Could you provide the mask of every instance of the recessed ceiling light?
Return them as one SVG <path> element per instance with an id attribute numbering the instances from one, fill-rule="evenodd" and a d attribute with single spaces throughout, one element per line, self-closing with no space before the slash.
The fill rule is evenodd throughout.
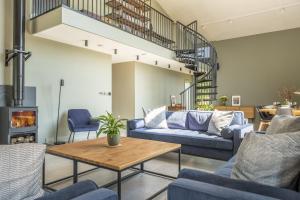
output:
<path id="1" fill-rule="evenodd" d="M 283 13 L 287 10 L 285 8 L 281 8 L 280 11 L 282 13 Z"/>
<path id="2" fill-rule="evenodd" d="M 86 48 L 87 47 L 89 46 L 89 41 L 88 40 L 84 40 L 84 44 Z"/>

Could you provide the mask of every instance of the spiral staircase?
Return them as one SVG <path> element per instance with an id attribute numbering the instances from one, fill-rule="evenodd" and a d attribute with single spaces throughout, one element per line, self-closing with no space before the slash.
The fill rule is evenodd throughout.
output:
<path id="1" fill-rule="evenodd" d="M 215 49 L 210 42 L 205 39 L 201 34 L 197 32 L 197 20 L 188 25 L 184 25 L 178 21 L 176 24 L 176 56 L 179 62 L 184 63 L 185 67 L 193 71 L 194 76 L 194 80 L 191 86 L 187 88 L 180 93 L 182 106 L 187 110 L 194 109 L 200 105 L 207 105 L 211 104 L 216 101 L 217 91 L 217 71 L 218 69 L 217 54 Z"/>

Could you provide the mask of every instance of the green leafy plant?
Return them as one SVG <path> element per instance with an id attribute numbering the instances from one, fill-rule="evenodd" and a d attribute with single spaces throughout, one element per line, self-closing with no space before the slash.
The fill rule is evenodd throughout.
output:
<path id="1" fill-rule="evenodd" d="M 197 107 L 198 110 L 207 111 L 213 111 L 214 109 L 214 105 L 212 104 L 198 104 Z"/>
<path id="2" fill-rule="evenodd" d="M 219 99 L 220 104 L 225 106 L 229 98 L 226 96 L 220 96 Z"/>
<path id="3" fill-rule="evenodd" d="M 97 136 L 98 138 L 100 134 L 113 135 L 120 135 L 120 130 L 125 128 L 125 126 L 122 121 L 121 119 L 118 119 L 114 117 L 111 113 L 107 112 L 107 115 L 102 115 L 98 117 L 97 118 L 100 123 L 100 128 L 97 132 Z"/>

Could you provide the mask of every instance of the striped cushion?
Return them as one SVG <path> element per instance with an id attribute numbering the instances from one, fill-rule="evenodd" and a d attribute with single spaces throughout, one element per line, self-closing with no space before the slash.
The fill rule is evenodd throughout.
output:
<path id="1" fill-rule="evenodd" d="M 0 199 L 18 200 L 22 199 L 27 200 L 32 200 L 42 196 L 45 193 L 42 189 L 42 172 L 43 164 L 45 153 L 46 146 L 38 144 L 18 144 L 16 145 L 0 145 Z"/>

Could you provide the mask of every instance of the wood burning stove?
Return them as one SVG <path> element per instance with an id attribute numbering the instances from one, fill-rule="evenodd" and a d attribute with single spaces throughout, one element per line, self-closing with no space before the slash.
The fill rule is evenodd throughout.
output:
<path id="1" fill-rule="evenodd" d="M 14 0 L 14 17 L 13 46 L 13 50 L 6 50 L 6 58 L 5 63 L 7 67 L 9 62 L 13 59 L 13 83 L 12 90 L 6 91 L 6 96 L 11 93 L 11 102 L 6 102 L 5 106 L 0 108 L 0 144 L 12 144 L 30 142 L 37 142 L 38 124 L 38 109 L 35 105 L 35 93 L 34 96 L 34 104 L 29 106 L 24 105 L 25 92 L 25 88 L 24 84 L 25 76 L 24 74 L 25 70 L 25 61 L 31 56 L 31 52 L 25 52 L 25 16 L 26 0 Z M 9 99 L 8 97 L 3 99 Z"/>
<path id="2" fill-rule="evenodd" d="M 38 111 L 37 107 L 0 107 L 0 125 L 1 123 L 0 132 L 0 143 L 4 144 L 8 144 L 27 143 L 37 142 L 38 137 L 37 132 L 38 134 Z"/>

